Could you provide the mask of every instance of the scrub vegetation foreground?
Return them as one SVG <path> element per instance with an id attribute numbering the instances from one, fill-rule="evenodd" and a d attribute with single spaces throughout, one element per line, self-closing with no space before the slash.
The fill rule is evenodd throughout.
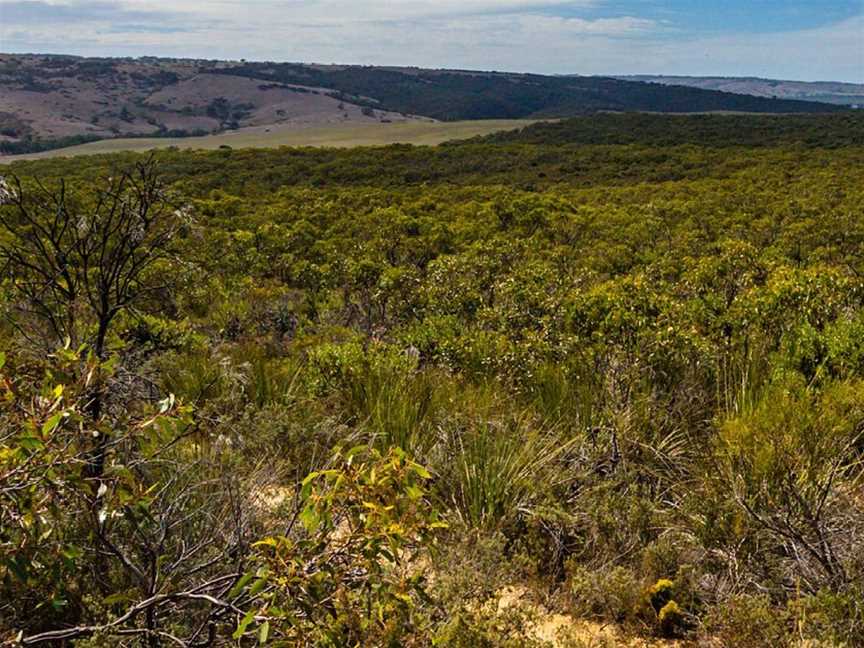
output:
<path id="1" fill-rule="evenodd" d="M 0 643 L 33 646 L 568 646 L 641 645 L 663 639 L 687 646 L 864 646 L 864 153 L 861 115 L 755 118 L 605 115 L 598 130 L 586 130 L 587 118 L 447 146 L 194 152 L 171 151 L 18 163 L 3 169 L 0 211 Z M 546 615 L 567 616 L 556 637 L 539 631 Z M 576 631 L 577 621 L 616 628 L 590 638 Z"/>

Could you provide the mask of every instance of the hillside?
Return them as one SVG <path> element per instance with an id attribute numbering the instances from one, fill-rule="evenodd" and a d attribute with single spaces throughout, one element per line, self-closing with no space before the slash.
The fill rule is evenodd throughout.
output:
<path id="1" fill-rule="evenodd" d="M 0 642 L 4 646 L 142 647 L 597 648 L 864 648 L 864 149 L 860 135 L 864 113 L 810 117 L 599 115 L 448 146 L 175 150 L 13 162 L 0 166 Z M 596 143 L 583 143 L 592 121 L 598 125 Z"/>
<path id="2" fill-rule="evenodd" d="M 655 83 L 670 86 L 682 86 L 771 98 L 788 99 L 820 102 L 839 105 L 864 105 L 864 84 L 833 82 L 810 82 L 768 79 L 753 77 L 713 77 L 646 75 L 631 75 L 616 77 L 623 80 Z"/>
<path id="3" fill-rule="evenodd" d="M 599 111 L 703 112 L 726 111 L 770 113 L 827 112 L 840 109 L 817 103 L 770 99 L 706 90 L 593 77 L 560 77 L 520 74 L 348 66 L 324 66 L 287 63 L 255 63 L 145 58 L 119 59 L 39 55 L 0 55 L 0 154 L 26 153 L 107 138 L 151 136 L 180 137 L 272 125 L 303 127 L 407 121 L 501 119 L 560 117 Z"/>
<path id="4" fill-rule="evenodd" d="M 0 55 L 0 152 L 11 153 L 26 152 L 121 136 L 183 137 L 267 125 L 288 125 L 300 128 L 313 126 L 376 123 L 383 121 L 431 121 L 427 119 L 376 110 L 334 97 L 332 92 L 318 88 L 260 81 L 228 74 L 221 64 L 201 61 L 157 60 L 88 59 L 73 57 Z"/>
<path id="5" fill-rule="evenodd" d="M 363 101 L 362 97 L 369 97 L 368 104 L 395 111 L 420 114 L 442 120 L 463 119 L 561 117 L 589 112 L 608 111 L 697 112 L 728 111 L 780 113 L 801 112 L 828 112 L 830 108 L 812 103 L 757 98 L 721 92 L 678 87 L 668 88 L 650 84 L 598 77 L 568 77 L 510 73 L 343 66 L 314 66 L 286 63 L 248 63 L 235 67 L 220 69 L 220 73 L 301 85 L 325 86 L 337 90 L 343 97 Z"/>

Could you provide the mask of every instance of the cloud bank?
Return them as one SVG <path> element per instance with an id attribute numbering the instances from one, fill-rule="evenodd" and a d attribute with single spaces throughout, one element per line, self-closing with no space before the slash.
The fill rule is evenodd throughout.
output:
<path id="1" fill-rule="evenodd" d="M 765 33 L 701 32 L 679 26 L 672 11 L 665 20 L 639 13 L 639 3 L 598 0 L 253 0 L 172 1 L 0 0 L 0 50 L 98 55 L 157 55 L 186 57 L 330 62 L 589 74 L 656 73 L 755 76 L 864 82 L 864 16 L 854 16 L 829 25 L 778 32 L 766 27 Z"/>

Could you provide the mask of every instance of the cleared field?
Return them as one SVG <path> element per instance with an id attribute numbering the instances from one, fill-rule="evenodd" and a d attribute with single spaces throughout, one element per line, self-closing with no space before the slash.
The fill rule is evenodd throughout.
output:
<path id="1" fill-rule="evenodd" d="M 172 147 L 183 149 L 215 149 L 225 145 L 235 148 L 263 148 L 285 146 L 335 147 L 378 146 L 399 143 L 422 145 L 435 145 L 450 140 L 467 138 L 499 131 L 520 128 L 536 122 L 538 120 L 482 120 L 451 122 L 415 122 L 336 125 L 305 127 L 283 125 L 252 127 L 217 135 L 183 138 L 119 138 L 37 153 L 0 157 L 0 163 L 18 160 L 98 154 L 122 151 L 142 151 Z"/>

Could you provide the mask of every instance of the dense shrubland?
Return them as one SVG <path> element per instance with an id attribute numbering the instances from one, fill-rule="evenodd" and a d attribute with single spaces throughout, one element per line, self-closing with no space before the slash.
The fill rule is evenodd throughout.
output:
<path id="1" fill-rule="evenodd" d="M 737 646 L 860 645 L 864 630 L 864 502 L 861 482 L 864 423 L 864 171 L 861 148 L 668 148 L 472 143 L 433 150 L 398 147 L 352 151 L 166 152 L 150 163 L 132 155 L 16 164 L 0 192 L 3 321 L 0 378 L 0 622 L 4 640 L 105 645 L 528 645 L 532 618 L 496 603 L 505 586 L 526 586 L 537 603 L 577 617 L 617 623 L 625 632 Z"/>
<path id="2" fill-rule="evenodd" d="M 618 114 L 602 114 L 556 121 L 537 123 L 519 130 L 502 132 L 479 138 L 478 142 L 574 145 L 596 144 L 638 144 L 648 146 L 679 146 L 685 144 L 725 148 L 739 146 L 759 148 L 785 146 L 805 146 L 809 148 L 840 148 L 861 145 L 864 141 L 864 119 L 860 112 L 849 111 L 830 115 L 731 115 L 727 114 L 667 115 L 644 113 Z"/>

